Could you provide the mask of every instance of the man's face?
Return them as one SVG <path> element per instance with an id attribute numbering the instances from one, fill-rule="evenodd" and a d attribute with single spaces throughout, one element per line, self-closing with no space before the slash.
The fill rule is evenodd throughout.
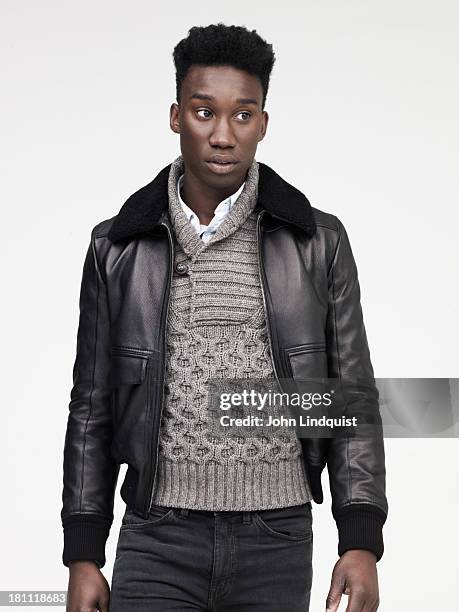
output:
<path id="1" fill-rule="evenodd" d="M 210 66 L 192 65 L 182 83 L 180 105 L 173 103 L 170 110 L 170 126 L 173 131 L 180 134 L 180 146 L 186 169 L 192 173 L 197 179 L 215 190 L 226 189 L 239 186 L 245 180 L 246 174 L 253 161 L 259 141 L 263 139 L 267 128 L 268 116 L 267 112 L 261 110 L 263 90 L 259 79 L 245 71 L 229 66 Z M 218 161 L 231 163 L 219 164 Z"/>

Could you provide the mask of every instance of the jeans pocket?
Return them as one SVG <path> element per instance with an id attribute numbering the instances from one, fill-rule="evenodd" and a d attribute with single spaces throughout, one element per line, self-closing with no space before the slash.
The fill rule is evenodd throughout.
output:
<path id="1" fill-rule="evenodd" d="M 262 510 L 255 512 L 255 521 L 264 532 L 272 537 L 285 540 L 296 541 L 307 541 L 312 539 L 312 512 L 311 503 L 308 502 L 304 504 L 290 507 L 266 510 Z"/>
<path id="2" fill-rule="evenodd" d="M 174 515 L 174 508 L 165 506 L 152 505 L 147 519 L 136 513 L 131 508 L 127 507 L 122 519 L 121 530 L 143 528 L 141 527 L 157 525 L 165 521 Z"/>

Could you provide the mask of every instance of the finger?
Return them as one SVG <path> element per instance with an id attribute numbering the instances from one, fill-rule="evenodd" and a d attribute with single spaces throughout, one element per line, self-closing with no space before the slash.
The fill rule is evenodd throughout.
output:
<path id="1" fill-rule="evenodd" d="M 99 602 L 99 609 L 98 607 L 99 612 L 109 612 L 109 602 L 108 600 L 104 600 Z"/>
<path id="2" fill-rule="evenodd" d="M 332 582 L 326 600 L 326 612 L 337 612 L 342 597 L 344 585 L 343 581 L 337 578 L 332 577 Z"/>
<path id="3" fill-rule="evenodd" d="M 333 593 L 329 593 L 327 597 L 326 604 L 326 612 L 337 612 L 339 604 L 341 600 L 341 595 L 339 594 Z"/>
<path id="4" fill-rule="evenodd" d="M 379 606 L 379 598 L 375 598 L 377 599 L 369 599 L 362 610 L 362 612 L 377 612 L 377 610 Z"/>
<path id="5" fill-rule="evenodd" d="M 366 604 L 366 599 L 365 594 L 361 591 L 355 589 L 351 589 L 351 591 L 348 602 L 345 612 L 363 612 L 364 608 Z"/>

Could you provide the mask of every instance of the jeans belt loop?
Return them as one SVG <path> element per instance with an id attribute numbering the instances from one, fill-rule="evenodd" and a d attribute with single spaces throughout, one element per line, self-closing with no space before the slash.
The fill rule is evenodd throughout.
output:
<path id="1" fill-rule="evenodd" d="M 180 511 L 180 517 L 185 518 L 187 518 L 189 514 L 189 509 L 187 508 L 181 508 Z"/>
<path id="2" fill-rule="evenodd" d="M 243 511 L 242 516 L 242 520 L 243 524 L 250 524 L 251 522 L 251 512 L 249 511 Z"/>

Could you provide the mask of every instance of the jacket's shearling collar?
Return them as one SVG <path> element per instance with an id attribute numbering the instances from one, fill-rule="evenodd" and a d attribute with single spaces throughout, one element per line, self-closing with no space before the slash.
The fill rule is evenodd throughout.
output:
<path id="1" fill-rule="evenodd" d="M 149 183 L 131 195 L 125 202 L 116 216 L 107 235 L 111 242 L 117 242 L 151 230 L 157 225 L 163 215 L 168 209 L 168 179 L 171 163 L 159 172 L 157 176 Z M 299 226 L 308 236 L 312 236 L 316 230 L 316 226 L 313 211 L 309 201 L 303 193 L 280 177 L 272 168 L 259 161 L 258 204 L 273 216 L 289 223 Z"/>

